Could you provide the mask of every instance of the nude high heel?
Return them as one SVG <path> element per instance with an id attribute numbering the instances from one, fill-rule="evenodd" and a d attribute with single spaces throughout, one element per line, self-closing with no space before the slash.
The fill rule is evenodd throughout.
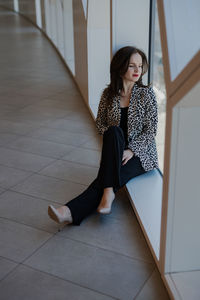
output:
<path id="1" fill-rule="evenodd" d="M 101 214 L 110 214 L 111 212 L 111 207 L 113 202 L 115 198 L 115 197 L 109 202 L 110 203 L 105 206 L 107 207 L 103 206 L 102 208 L 101 203 L 100 204 L 97 209 L 97 213 L 98 212 Z"/>
<path id="2" fill-rule="evenodd" d="M 111 212 L 111 207 L 107 207 L 109 208 L 98 208 L 97 211 L 101 214 L 110 214 Z"/>
<path id="3" fill-rule="evenodd" d="M 68 224 L 72 223 L 72 217 L 70 211 L 71 210 L 66 211 L 64 215 L 63 213 L 63 215 L 59 213 L 57 209 L 52 205 L 51 205 L 49 206 L 48 207 L 48 213 L 49 217 L 59 224 Z"/>

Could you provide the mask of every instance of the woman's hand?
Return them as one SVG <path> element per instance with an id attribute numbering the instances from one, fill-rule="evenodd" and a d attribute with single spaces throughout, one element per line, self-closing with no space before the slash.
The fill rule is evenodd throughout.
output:
<path id="1" fill-rule="evenodd" d="M 133 157 L 134 153 L 129 149 L 125 150 L 124 150 L 123 154 L 122 161 L 123 162 L 122 165 L 124 165 Z"/>

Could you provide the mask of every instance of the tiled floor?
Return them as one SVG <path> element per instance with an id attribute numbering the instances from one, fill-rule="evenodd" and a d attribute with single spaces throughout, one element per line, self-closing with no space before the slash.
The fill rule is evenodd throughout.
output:
<path id="1" fill-rule="evenodd" d="M 169 299 L 147 245 L 124 190 L 119 191 L 110 216 L 99 216 L 96 212 L 79 226 L 68 226 L 58 233 L 58 226 L 47 216 L 47 206 L 51 203 L 59 206 L 83 191 L 96 175 L 98 168 L 101 142 L 95 130 L 94 123 L 74 83 L 53 48 L 37 29 L 18 15 L 0 9 L 0 63 L 1 67 L 0 78 L 0 221 L 0 300 L 54 299 L 59 300 L 100 300 L 113 299 L 162 300 Z"/>

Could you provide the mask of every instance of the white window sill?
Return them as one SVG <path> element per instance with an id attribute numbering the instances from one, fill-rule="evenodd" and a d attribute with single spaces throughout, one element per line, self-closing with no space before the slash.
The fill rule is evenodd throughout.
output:
<path id="1" fill-rule="evenodd" d="M 130 200 L 139 222 L 142 228 L 153 255 L 159 261 L 160 241 L 161 220 L 162 200 L 162 176 L 159 170 L 155 169 L 144 174 L 134 178 L 127 183 L 126 187 Z"/>

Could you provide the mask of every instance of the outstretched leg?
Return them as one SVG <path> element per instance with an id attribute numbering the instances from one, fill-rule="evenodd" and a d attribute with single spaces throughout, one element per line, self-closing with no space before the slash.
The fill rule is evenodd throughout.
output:
<path id="1" fill-rule="evenodd" d="M 116 126 L 111 126 L 104 134 L 103 138 L 103 142 L 101 159 L 99 171 L 97 177 L 84 192 L 67 203 L 65 204 L 69 209 L 71 213 L 74 226 L 75 225 L 79 225 L 83 219 L 89 215 L 93 212 L 98 208 L 100 202 L 104 204 L 104 208 L 106 208 L 106 201 L 109 202 L 109 200 L 114 201 L 115 194 L 112 187 L 115 186 L 120 187 L 120 169 L 124 146 L 124 139 L 123 132 L 121 128 Z M 59 208 L 64 210 L 64 207 Z M 104 203 L 100 201 L 104 201 Z"/>
<path id="2" fill-rule="evenodd" d="M 96 210 L 102 197 L 103 192 L 103 188 L 99 188 L 96 178 L 85 191 L 67 203 L 65 205 L 70 209 L 74 225 L 80 225 L 83 219 L 89 215 Z"/>
<path id="3" fill-rule="evenodd" d="M 80 224 L 85 217 L 89 215 L 94 211 L 96 210 L 101 199 L 103 193 L 103 189 L 99 188 L 95 179 L 86 190 L 78 196 L 73 199 L 64 205 L 56 209 L 51 205 L 48 209 L 48 213 L 51 218 L 58 223 L 63 223 L 68 224 L 73 223 L 73 225 L 80 225 Z"/>

